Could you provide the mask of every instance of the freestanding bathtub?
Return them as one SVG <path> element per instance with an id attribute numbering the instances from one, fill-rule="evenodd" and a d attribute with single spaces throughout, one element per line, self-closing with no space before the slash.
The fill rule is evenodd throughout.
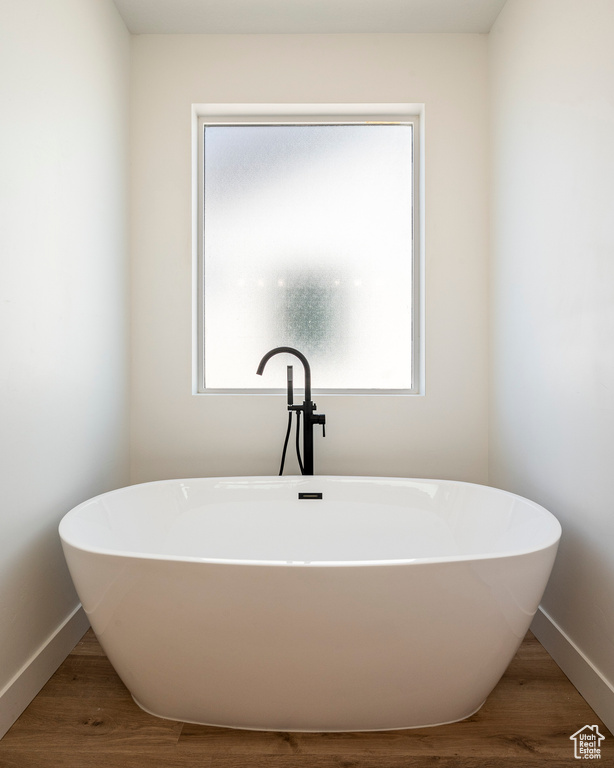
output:
<path id="1" fill-rule="evenodd" d="M 292 476 L 174 480 L 142 484 L 103 494 L 71 510 L 59 524 L 63 548 L 77 591 L 99 641 L 138 705 L 152 714 L 176 720 L 249 729 L 327 731 L 398 729 L 441 724 L 466 718 L 479 709 L 511 661 L 531 622 L 551 571 L 561 531 L 558 521 L 545 509 L 521 497 L 488 487 L 451 481 L 356 477 Z"/>

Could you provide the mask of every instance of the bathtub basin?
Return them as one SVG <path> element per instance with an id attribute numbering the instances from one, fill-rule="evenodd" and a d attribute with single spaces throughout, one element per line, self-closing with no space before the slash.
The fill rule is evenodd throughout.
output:
<path id="1" fill-rule="evenodd" d="M 561 531 L 558 521 L 547 510 L 524 498 L 488 487 L 452 481 L 354 477 L 280 477 L 204 478 L 146 483 L 103 494 L 76 507 L 61 520 L 59 536 L 79 597 L 102 647 L 138 705 L 154 715 L 180 721 L 250 729 L 294 731 L 356 731 L 422 727 L 461 720 L 477 711 L 503 674 L 524 637 L 540 601 L 553 564 Z"/>

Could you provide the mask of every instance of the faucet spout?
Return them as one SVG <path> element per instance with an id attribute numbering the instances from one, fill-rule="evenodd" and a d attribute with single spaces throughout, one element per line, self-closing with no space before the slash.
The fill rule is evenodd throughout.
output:
<path id="1" fill-rule="evenodd" d="M 304 367 L 305 389 L 305 401 L 311 401 L 311 372 L 309 363 L 305 355 L 295 348 L 282 346 L 272 349 L 263 356 L 260 362 L 256 374 L 262 375 L 265 367 L 270 358 L 281 353 L 287 353 L 292 354 L 300 360 Z"/>
<path id="2" fill-rule="evenodd" d="M 314 423 L 325 425 L 325 414 L 315 414 L 316 406 L 311 399 L 311 372 L 308 360 L 299 350 L 291 347 L 278 347 L 269 351 L 262 357 L 257 370 L 257 375 L 262 375 L 267 362 L 275 355 L 283 353 L 288 353 L 297 357 L 303 363 L 305 383 L 305 399 L 301 407 L 290 403 L 287 410 L 293 410 L 298 413 L 302 412 L 304 417 L 303 438 L 303 467 L 302 471 L 304 475 L 314 475 L 313 428 Z"/>

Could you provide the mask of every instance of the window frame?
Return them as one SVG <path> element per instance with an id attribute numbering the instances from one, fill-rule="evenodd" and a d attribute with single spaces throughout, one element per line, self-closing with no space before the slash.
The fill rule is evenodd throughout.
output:
<path id="1" fill-rule="evenodd" d="M 413 234 L 412 267 L 411 364 L 412 378 L 411 387 L 400 389 L 383 389 L 353 388 L 333 389 L 314 386 L 313 394 L 352 395 L 424 395 L 424 298 L 423 281 L 424 249 L 423 245 L 424 203 L 423 104 L 403 104 L 206 104 L 192 105 L 192 145 L 193 167 L 192 179 L 193 257 L 193 342 L 192 390 L 195 395 L 236 395 L 285 394 L 285 387 L 265 388 L 230 388 L 218 389 L 205 387 L 204 281 L 205 277 L 204 230 L 204 139 L 206 126 L 261 125 L 334 125 L 357 124 L 411 124 L 413 128 L 413 191 L 412 230 Z"/>

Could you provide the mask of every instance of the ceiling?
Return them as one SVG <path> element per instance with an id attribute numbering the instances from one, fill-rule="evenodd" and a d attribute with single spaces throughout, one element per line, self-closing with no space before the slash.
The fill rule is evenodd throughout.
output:
<path id="1" fill-rule="evenodd" d="M 487 33 L 507 0 L 114 0 L 129 30 L 135 34 L 201 34 L 310 33 L 357 33 L 382 32 Z"/>

